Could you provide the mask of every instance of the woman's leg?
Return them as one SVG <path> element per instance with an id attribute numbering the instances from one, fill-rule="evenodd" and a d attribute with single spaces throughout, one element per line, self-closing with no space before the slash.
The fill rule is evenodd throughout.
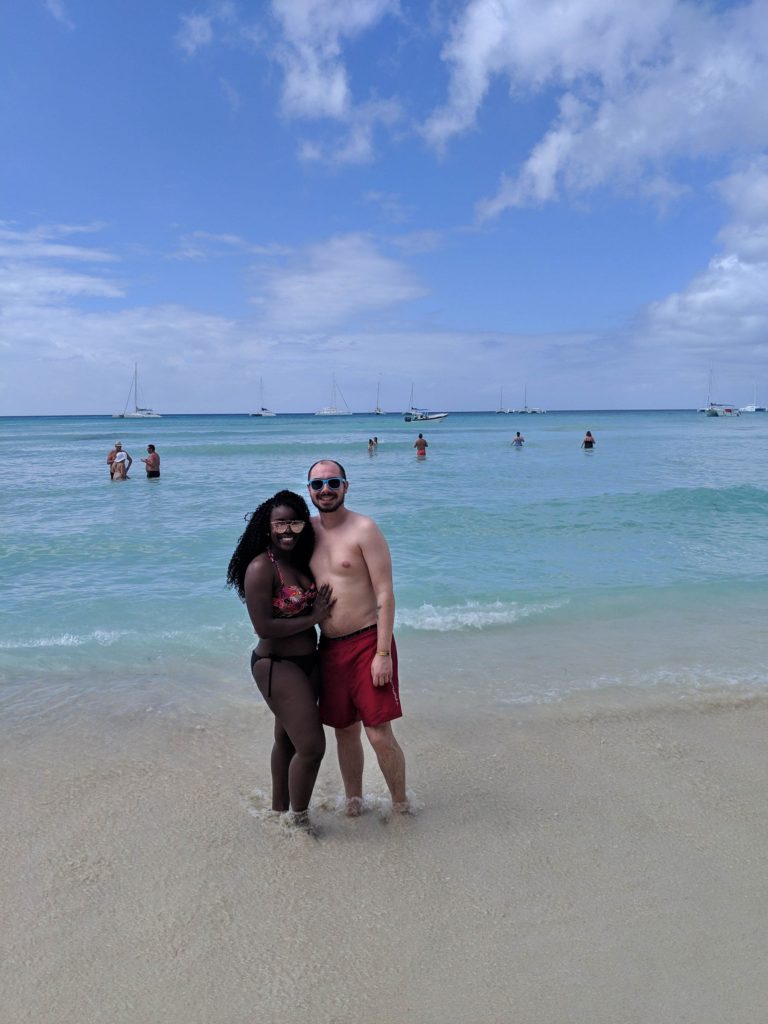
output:
<path id="1" fill-rule="evenodd" d="M 272 794 L 272 810 L 284 812 L 290 810 L 289 783 L 289 770 L 291 761 L 295 753 L 295 749 L 279 718 L 275 718 L 274 735 L 274 742 L 271 755 Z"/>
<path id="2" fill-rule="evenodd" d="M 325 751 L 325 736 L 319 715 L 313 681 L 297 666 L 287 661 L 273 662 L 265 658 L 255 664 L 254 676 L 261 692 L 277 720 L 275 734 L 276 747 L 278 743 L 278 722 L 295 752 L 289 760 L 288 775 L 288 791 L 291 809 L 297 812 L 305 811 L 308 806 L 321 761 Z M 282 764 L 279 756 L 288 749 L 283 746 L 276 756 L 273 748 L 273 766 Z M 267 697 L 270 666 L 272 670 L 271 695 Z M 273 767 L 273 788 L 275 784 L 275 775 Z M 273 791 L 273 801 L 278 794 Z"/>

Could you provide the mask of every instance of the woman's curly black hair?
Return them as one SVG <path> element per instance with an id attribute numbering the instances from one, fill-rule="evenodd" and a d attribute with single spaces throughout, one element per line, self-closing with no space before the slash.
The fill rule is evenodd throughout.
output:
<path id="1" fill-rule="evenodd" d="M 227 574 L 227 584 L 235 589 L 241 600 L 245 600 L 244 585 L 246 571 L 253 558 L 266 551 L 270 541 L 270 518 L 273 508 L 284 505 L 291 508 L 297 518 L 309 524 L 310 514 L 305 500 L 298 494 L 289 490 L 282 490 L 260 504 L 250 516 L 247 527 L 239 539 L 229 564 Z M 297 567 L 311 577 L 309 562 L 314 549 L 314 532 L 310 525 L 299 534 L 293 553 L 293 557 Z"/>

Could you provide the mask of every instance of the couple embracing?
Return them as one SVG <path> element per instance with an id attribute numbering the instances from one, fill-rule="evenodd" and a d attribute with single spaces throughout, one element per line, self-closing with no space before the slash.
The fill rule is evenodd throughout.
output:
<path id="1" fill-rule="evenodd" d="M 259 641 L 250 663 L 257 686 L 276 718 L 271 762 L 274 811 L 292 811 L 297 825 L 311 830 L 307 809 L 325 748 L 323 725 L 334 726 L 348 816 L 358 816 L 362 810 L 363 751 L 361 725 L 374 749 L 396 811 L 408 811 L 404 757 L 390 723 L 401 716 L 396 651 L 393 635 L 394 601 L 391 559 L 387 543 L 374 521 L 345 507 L 348 484 L 343 466 L 334 460 L 321 460 L 309 468 L 308 494 L 319 514 L 311 519 L 305 500 L 290 490 L 281 491 L 255 509 L 230 561 L 227 579 L 245 602 Z M 321 633 L 318 647 L 315 627 L 319 624 Z"/>

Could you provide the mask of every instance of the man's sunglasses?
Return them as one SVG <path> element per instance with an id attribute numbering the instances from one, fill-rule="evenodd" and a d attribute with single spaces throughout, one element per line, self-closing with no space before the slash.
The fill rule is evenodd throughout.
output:
<path id="1" fill-rule="evenodd" d="M 327 478 L 329 479 L 313 478 L 308 481 L 309 487 L 314 491 L 319 492 L 326 485 L 333 490 L 337 490 L 341 488 L 346 481 L 344 478 L 339 477 Z"/>
<path id="2" fill-rule="evenodd" d="M 290 532 L 296 535 L 300 534 L 307 525 L 305 521 L 299 520 L 278 520 L 270 522 L 271 529 L 278 535 L 284 535 Z"/>

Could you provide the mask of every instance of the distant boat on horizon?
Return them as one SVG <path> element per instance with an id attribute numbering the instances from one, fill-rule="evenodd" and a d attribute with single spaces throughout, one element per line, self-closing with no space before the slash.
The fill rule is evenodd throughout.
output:
<path id="1" fill-rule="evenodd" d="M 739 412 L 750 413 L 764 412 L 768 411 L 766 408 L 757 404 L 757 385 L 754 385 L 753 403 L 740 408 Z"/>
<path id="2" fill-rule="evenodd" d="M 448 412 L 433 413 L 426 409 L 417 407 L 413 404 L 414 396 L 414 387 L 412 384 L 409 402 L 409 408 L 404 414 L 404 418 L 405 422 L 420 421 L 440 421 L 447 417 Z"/>
<path id="3" fill-rule="evenodd" d="M 318 410 L 314 415 L 317 416 L 341 416 L 352 415 L 344 397 L 337 385 L 334 374 L 332 378 L 331 400 L 329 405 Z M 337 391 L 344 405 L 344 409 L 339 409 L 337 405 Z"/>
<path id="4" fill-rule="evenodd" d="M 138 379 L 137 362 L 134 365 L 134 372 L 125 406 L 122 413 L 113 414 L 112 418 L 132 419 L 161 418 L 161 414 L 154 411 L 150 408 L 146 407 L 142 407 L 138 405 Z M 130 403 L 133 394 L 134 406 L 133 411 L 128 412 L 128 407 Z"/>
<path id="5" fill-rule="evenodd" d="M 546 409 L 528 407 L 527 402 L 527 383 L 524 387 L 524 403 L 523 408 L 511 410 L 515 414 L 546 414 Z"/>
<path id="6" fill-rule="evenodd" d="M 374 415 L 386 415 L 386 413 L 380 406 L 380 381 L 377 385 L 376 405 L 373 411 Z"/>
<path id="7" fill-rule="evenodd" d="M 256 417 L 275 417 L 276 413 L 263 405 L 263 381 L 260 376 L 260 402 L 259 411 L 249 413 L 249 416 Z"/>

